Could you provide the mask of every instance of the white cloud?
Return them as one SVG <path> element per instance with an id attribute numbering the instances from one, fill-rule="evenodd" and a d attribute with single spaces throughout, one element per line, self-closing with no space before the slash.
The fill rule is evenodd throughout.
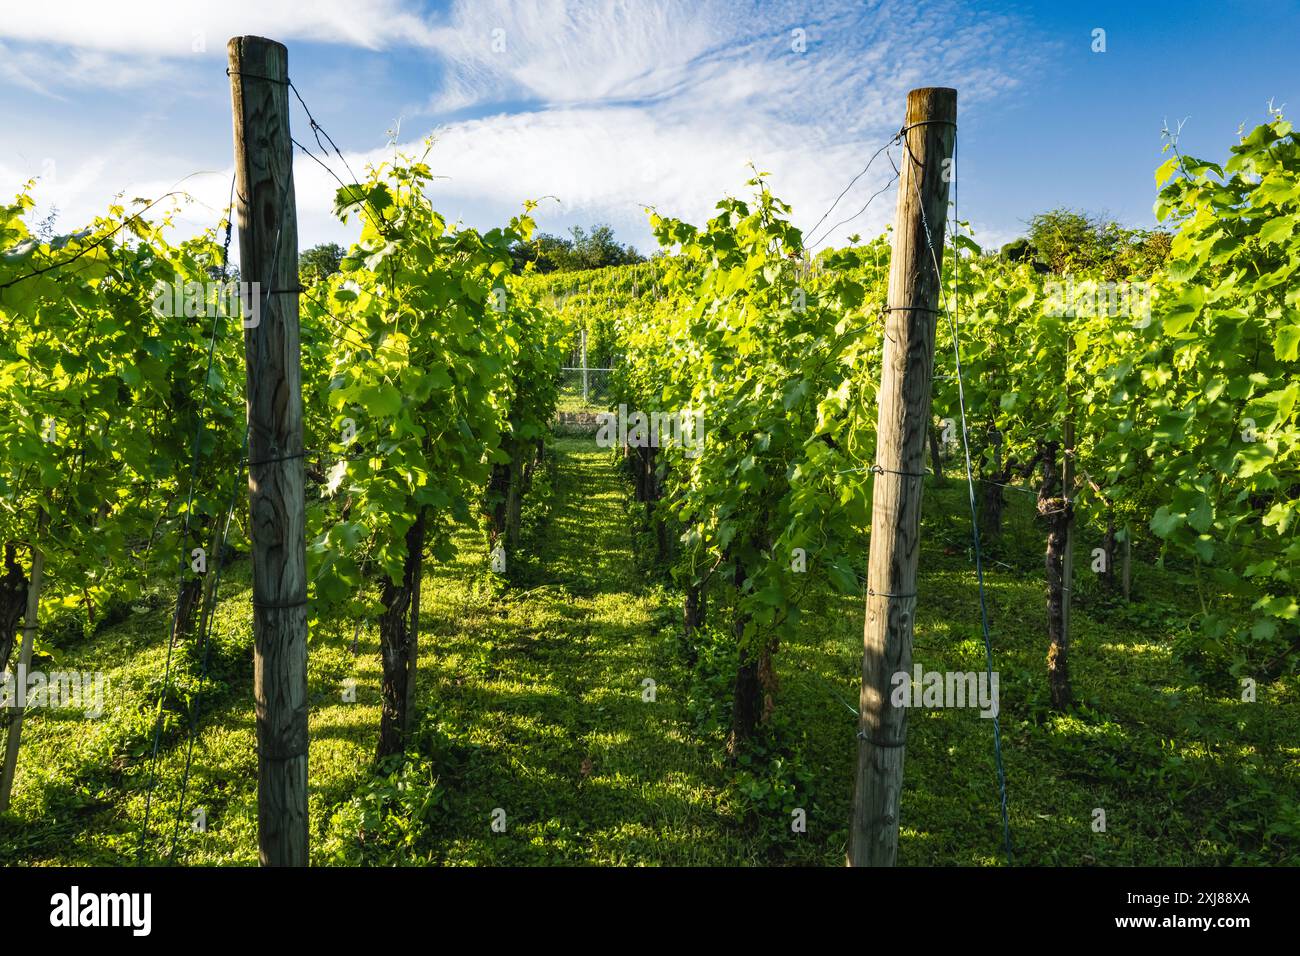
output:
<path id="1" fill-rule="evenodd" d="M 214 47 L 221 49 L 228 37 L 253 33 L 292 39 L 323 41 L 378 50 L 400 44 L 427 44 L 433 35 L 424 20 L 403 0 L 279 0 L 222 0 L 218 2 L 183 3 L 176 0 L 132 0 L 126 5 L 94 0 L 60 0 L 56 3 L 30 4 L 19 14 L 0 19 L 0 37 L 32 43 L 48 43 L 107 53 L 183 57 Z"/>
<path id="2" fill-rule="evenodd" d="M 436 109 L 515 95 L 558 105 L 607 100 L 625 100 L 659 96 L 684 81 L 691 61 L 707 52 L 723 33 L 716 15 L 725 11 L 724 4 L 690 4 L 677 0 L 656 3 L 601 0 L 568 4 L 538 2 L 512 3 L 507 0 L 457 1 L 444 25 L 437 27 L 432 46 L 456 64 L 447 85 L 433 100 Z"/>
<path id="3" fill-rule="evenodd" d="M 60 0 L 26 6 L 20 15 L 0 17 L 0 48 L 0 79 L 55 98 L 60 88 L 123 88 L 183 79 L 185 62 L 196 57 L 224 57 L 226 40 L 236 35 L 266 35 L 285 41 L 317 41 L 377 51 L 404 46 L 426 46 L 433 40 L 433 30 L 407 0 L 231 0 L 204 2 L 169 0 L 131 0 L 126 6 L 100 0 Z"/>
<path id="4" fill-rule="evenodd" d="M 535 114 L 505 115 L 455 124 L 443 131 L 431 159 L 434 170 L 451 178 L 435 187 L 437 194 L 463 206 L 513 209 L 524 199 L 554 195 L 560 204 L 544 204 L 539 211 L 539 222 L 609 220 L 644 244 L 648 236 L 642 208 L 649 203 L 662 213 L 700 221 L 712 215 L 714 206 L 723 196 L 746 194 L 750 160 L 773 174 L 774 189 L 805 213 L 827 196 L 831 181 L 821 173 L 827 166 L 847 169 L 857 158 L 857 151 L 849 144 L 816 151 L 805 150 L 803 139 L 782 126 L 740 126 L 724 123 L 703 126 L 628 107 L 553 110 Z"/>
<path id="5" fill-rule="evenodd" d="M 34 70 L 42 44 L 65 44 L 61 82 L 135 83 L 155 69 L 182 69 L 197 30 L 220 47 L 225 37 L 249 32 L 380 49 L 402 46 L 429 49 L 444 61 L 446 82 L 428 97 L 434 115 L 472 109 L 478 117 L 445 121 L 431 163 L 450 179 L 433 185 L 439 209 L 481 226 L 517 212 L 523 199 L 556 196 L 536 213 L 543 229 L 606 220 L 644 249 L 651 242 L 641 205 L 699 222 L 711 215 L 718 198 L 745 193 L 749 161 L 772 173 L 772 189 L 795 208 L 795 224 L 810 228 L 875 149 L 901 125 L 905 91 L 918 85 L 955 85 L 963 109 L 1007 94 L 1033 66 L 1011 18 L 977 15 L 951 0 L 797 3 L 721 0 L 693 4 L 680 0 L 591 0 L 571 3 L 464 0 L 436 19 L 404 0 L 327 0 L 309 5 L 242 1 L 185 8 L 157 0 L 141 0 L 128 18 L 108 5 L 77 0 L 0 22 L 17 56 L 0 58 L 11 79 L 59 88 Z M 111 143 L 94 143 L 51 200 L 70 222 L 88 218 L 126 183 L 130 195 L 163 188 L 206 162 L 160 154 L 137 138 L 119 136 Z M 328 214 L 335 185 L 313 162 L 296 162 L 302 244 L 344 235 Z M 857 211 L 893 172 L 883 155 L 827 220 L 827 226 Z M 892 213 L 891 190 L 876 198 L 866 214 L 827 237 L 835 243 L 854 231 L 868 236 L 882 229 Z M 228 177 L 205 202 L 224 207 Z M 794 29 L 805 31 L 807 49 L 795 51 Z M 359 172 L 366 154 L 348 154 Z M 494 29 L 506 48 L 493 53 Z"/>
<path id="6" fill-rule="evenodd" d="M 670 1 L 657 4 L 604 0 L 568 5 L 496 1 L 455 3 L 436 45 L 456 63 L 451 82 L 433 98 L 434 110 L 523 101 L 537 103 L 537 110 L 450 123 L 436 153 L 452 178 L 447 194 L 488 204 L 554 193 L 568 222 L 601 217 L 630 228 L 642 244 L 649 238 L 638 205 L 652 201 L 665 213 L 702 221 L 723 195 L 744 193 L 749 161 L 772 173 L 772 189 L 794 206 L 796 225 L 810 227 L 877 148 L 901 125 L 906 91 L 921 84 L 958 86 L 964 108 L 1013 89 L 1021 75 L 1001 66 L 1018 30 L 1009 17 L 973 18 L 957 3 L 823 3 L 814 5 L 715 0 L 707 5 Z M 861 208 L 893 173 L 884 155 L 827 220 L 828 227 Z M 892 194 L 882 194 L 860 218 L 827 236 L 833 243 L 856 231 L 869 235 L 881 230 L 892 212 Z M 492 52 L 492 30 L 501 30 L 505 51 Z M 802 29 L 806 49 L 796 52 L 795 29 Z M 1016 70 L 1032 68 L 1022 53 Z"/>
<path id="7" fill-rule="evenodd" d="M 0 41 L 0 81 L 7 81 L 32 92 L 55 99 L 68 100 L 68 96 L 58 91 L 64 88 L 91 88 L 120 90 L 148 83 L 167 82 L 174 79 L 181 70 L 175 61 L 135 57 L 124 57 L 91 49 L 54 47 L 44 44 L 6 44 Z"/>

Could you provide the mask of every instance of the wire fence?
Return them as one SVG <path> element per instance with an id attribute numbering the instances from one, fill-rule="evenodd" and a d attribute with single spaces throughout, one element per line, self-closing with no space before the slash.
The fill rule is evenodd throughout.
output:
<path id="1" fill-rule="evenodd" d="M 560 383 L 557 410 L 561 417 L 565 414 L 594 414 L 608 409 L 613 396 L 612 381 L 613 368 L 564 367 L 560 372 Z"/>

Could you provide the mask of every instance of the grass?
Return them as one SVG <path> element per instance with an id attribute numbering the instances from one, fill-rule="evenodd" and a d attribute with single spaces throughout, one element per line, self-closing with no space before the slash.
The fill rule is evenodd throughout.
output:
<path id="1" fill-rule="evenodd" d="M 1260 685 L 1255 703 L 1226 698 L 1194 683 L 1172 659 L 1172 638 L 1194 618 L 1194 596 L 1179 588 L 1171 573 L 1138 563 L 1133 605 L 1107 594 L 1085 564 L 1076 572 L 1071 667 L 1078 707 L 1067 716 L 1050 712 L 1046 685 L 1045 590 L 1042 578 L 1042 540 L 1025 503 L 1012 502 L 1006 538 L 985 578 L 996 670 L 1000 673 L 1001 725 L 1015 863 L 1041 865 L 1181 865 L 1286 864 L 1300 863 L 1300 744 L 1294 732 L 1300 715 L 1294 682 Z M 910 714 L 899 863 L 988 865 L 1004 859 L 991 721 L 970 710 L 921 709 Z M 834 782 L 829 790 L 818 789 L 820 815 L 830 823 L 848 818 L 848 780 L 853 763 L 852 716 L 828 691 L 853 702 L 860 677 L 862 613 L 859 598 L 832 599 L 802 641 L 782 650 L 787 677 L 781 706 L 798 718 L 802 758 L 814 780 Z M 914 657 L 927 670 L 982 671 L 985 663 L 964 484 L 950 482 L 946 488 L 927 488 Z M 1105 831 L 1095 829 L 1099 809 L 1105 813 Z M 842 827 L 833 837 L 836 851 L 846 835 Z M 819 862 L 836 863 L 836 853 L 826 853 Z"/>
<path id="2" fill-rule="evenodd" d="M 373 758 L 379 720 L 379 665 L 376 633 L 345 624 L 315 628 L 310 651 L 312 863 L 392 863 L 418 865 L 621 864 L 678 865 L 841 864 L 847 831 L 861 650 L 862 598 L 819 594 L 805 611 L 801 632 L 777 656 L 781 685 L 776 716 L 752 757 L 734 769 L 721 759 L 735 653 L 717 631 L 705 634 L 692 666 L 680 641 L 678 596 L 647 563 L 639 512 L 607 452 L 588 439 L 559 439 L 525 512 L 525 537 L 506 578 L 491 574 L 480 528 L 455 529 L 456 558 L 428 568 L 423 582 L 418 724 L 409 759 L 375 768 Z M 1047 709 L 1041 545 L 1027 510 L 1011 502 L 1005 539 L 987 578 L 1016 863 L 1048 865 L 1293 864 L 1300 860 L 1298 705 L 1294 684 L 1260 685 L 1255 704 L 1221 696 L 1192 682 L 1174 661 L 1170 647 L 1194 611 L 1170 573 L 1139 561 L 1132 606 L 1107 595 L 1082 566 L 1076 586 L 1072 668 L 1080 707 L 1066 716 Z M 176 861 L 192 865 L 256 863 L 256 770 L 248 568 L 238 562 L 226 569 L 206 685 L 194 650 L 177 648 L 151 798 L 152 732 L 166 653 L 167 603 L 162 599 L 87 639 L 64 642 L 61 667 L 105 671 L 111 684 L 107 712 L 98 721 L 54 711 L 29 711 L 12 811 L 0 821 L 0 864 L 115 864 L 134 863 L 149 801 L 145 861 L 163 859 L 176 832 Z M 973 710 L 934 709 L 910 715 L 899 863 L 995 865 L 1004 859 L 991 723 Z M 927 489 L 915 660 L 931 670 L 981 670 L 984 660 L 975 583 L 963 531 L 964 485 Z M 185 801 L 180 800 L 189 740 L 186 702 L 196 700 L 199 716 Z M 806 833 L 791 830 L 796 808 L 806 816 Z M 1095 829 L 1096 810 L 1105 810 L 1105 832 Z"/>

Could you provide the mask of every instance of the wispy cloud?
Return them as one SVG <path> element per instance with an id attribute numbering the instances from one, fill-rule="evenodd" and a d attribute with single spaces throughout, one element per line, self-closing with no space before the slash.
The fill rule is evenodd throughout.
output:
<path id="1" fill-rule="evenodd" d="M 1014 89 L 1032 65 L 1013 18 L 978 15 L 956 2 L 802 4 L 717 0 L 710 2 L 523 4 L 497 2 L 458 2 L 436 34 L 438 48 L 453 62 L 449 83 L 432 98 L 431 110 L 489 110 L 497 104 L 531 104 L 528 110 L 448 123 L 439 151 L 452 178 L 449 193 L 491 204 L 507 189 L 513 198 L 552 192 L 563 201 L 556 218 L 602 215 L 618 224 L 645 202 L 696 220 L 709 215 L 718 197 L 742 190 L 750 161 L 773 173 L 774 189 L 795 206 L 797 223 L 810 227 L 877 146 L 899 127 L 906 90 L 919 85 L 955 85 L 966 108 Z M 855 231 L 867 233 L 881 229 L 890 209 L 886 200 L 826 237 L 834 242 Z M 884 157 L 845 200 L 850 213 L 885 182 L 892 170 Z"/>
<path id="2" fill-rule="evenodd" d="M 72 91 L 89 89 L 104 90 L 121 90 L 175 78 L 180 71 L 176 62 L 132 55 L 124 56 L 93 49 L 75 48 L 41 42 L 8 43 L 0 42 L 0 83 L 7 83 L 48 98 L 67 101 Z"/>
<path id="3" fill-rule="evenodd" d="M 744 192 L 750 162 L 773 173 L 773 189 L 795 207 L 797 224 L 811 226 L 879 144 L 899 127 L 906 90 L 923 84 L 956 86 L 964 110 L 1009 93 L 1035 68 L 1034 51 L 1016 20 L 954 0 L 781 2 L 777 0 L 573 0 L 458 0 L 440 12 L 409 0 L 324 0 L 310 4 L 240 0 L 188 9 L 165 0 L 139 0 L 128 15 L 102 2 L 67 0 L 0 21 L 0 79 L 57 97 L 87 85 L 110 89 L 141 84 L 158 71 L 184 72 L 184 57 L 220 55 L 226 36 L 248 33 L 429 57 L 440 87 L 413 92 L 424 107 L 402 127 L 411 136 L 418 120 L 439 124 L 433 163 L 450 179 L 435 186 L 445 212 L 482 225 L 514 212 L 525 198 L 557 196 L 537 213 L 544 229 L 606 219 L 641 246 L 650 240 L 641 206 L 700 221 L 723 195 Z M 76 172 L 77 196 L 111 195 L 129 181 L 135 191 L 168 179 L 157 155 L 138 161 L 120 133 L 92 145 L 104 155 Z M 299 162 L 298 200 L 304 241 L 325 236 L 332 189 L 323 173 Z M 827 224 L 849 215 L 886 182 L 891 170 L 884 157 L 856 185 Z M 888 220 L 890 200 L 883 196 L 865 214 L 826 237 L 834 242 L 855 231 L 871 235 Z M 176 178 L 212 162 L 174 157 Z M 391 115 L 394 103 L 375 104 L 378 115 Z M 348 155 L 355 168 L 367 159 L 364 151 Z M 60 64 L 41 72 L 41 60 Z"/>
<path id="4" fill-rule="evenodd" d="M 646 2 L 509 3 L 505 0 L 457 1 L 445 21 L 435 29 L 432 47 L 453 64 L 445 87 L 433 96 L 433 109 L 443 109 L 501 101 L 523 100 L 558 106 L 658 98 L 688 81 L 691 64 L 709 52 L 726 34 L 718 20 L 726 4 L 693 4 L 677 0 Z"/>
<path id="5" fill-rule="evenodd" d="M 20 14 L 0 19 L 0 37 L 29 42 L 50 43 L 107 53 L 177 57 L 189 56 L 210 44 L 220 45 L 226 37 L 256 32 L 281 38 L 328 42 L 379 50 L 398 45 L 429 43 L 433 35 L 417 5 L 399 0 L 313 0 L 308 4 L 293 0 L 223 0 L 219 3 L 184 4 L 171 0 L 133 0 L 126 6 L 97 0 L 61 0 L 57 3 L 28 5 Z"/>

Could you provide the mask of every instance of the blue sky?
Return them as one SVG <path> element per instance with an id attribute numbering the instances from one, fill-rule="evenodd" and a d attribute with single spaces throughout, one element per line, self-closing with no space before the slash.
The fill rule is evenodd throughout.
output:
<path id="1" fill-rule="evenodd" d="M 546 232 L 604 220 L 646 253 L 653 248 L 642 205 L 700 222 L 724 194 L 744 194 L 749 161 L 772 173 L 773 190 L 793 205 L 796 225 L 811 227 L 876 148 L 900 126 L 907 89 L 930 84 L 959 89 L 958 183 L 961 211 L 985 244 L 1013 239 L 1031 214 L 1060 205 L 1107 213 L 1130 225 L 1150 225 L 1162 124 L 1184 121 L 1181 146 L 1190 155 L 1221 158 L 1241 126 L 1263 122 L 1270 99 L 1289 115 L 1300 109 L 1300 71 L 1295 64 L 1300 2 L 992 3 L 957 0 L 774 2 L 743 0 L 559 2 L 420 2 L 416 0 L 227 0 L 220 2 L 64 0 L 32 6 L 6 0 L 0 24 L 0 191 L 12 195 L 28 177 L 37 176 L 38 218 L 57 206 L 60 229 L 70 230 L 104 208 L 116 194 L 155 196 L 180 184 L 195 197 L 177 220 L 185 232 L 213 222 L 230 189 L 231 139 L 225 40 L 253 32 L 287 43 L 293 82 L 356 170 L 384 153 L 391 129 L 412 150 L 433 133 L 434 199 L 443 214 L 485 228 L 513 215 L 525 199 L 552 195 L 535 214 Z M 330 218 L 333 181 L 301 155 L 295 165 L 301 246 L 352 235 Z M 883 156 L 827 220 L 828 225 L 856 212 L 892 171 Z M 827 239 L 879 232 L 892 214 L 892 190 Z M 310 140 L 305 117 L 295 104 L 292 120 L 298 140 Z M 1105 31 L 1105 52 L 1092 52 L 1097 28 Z"/>

